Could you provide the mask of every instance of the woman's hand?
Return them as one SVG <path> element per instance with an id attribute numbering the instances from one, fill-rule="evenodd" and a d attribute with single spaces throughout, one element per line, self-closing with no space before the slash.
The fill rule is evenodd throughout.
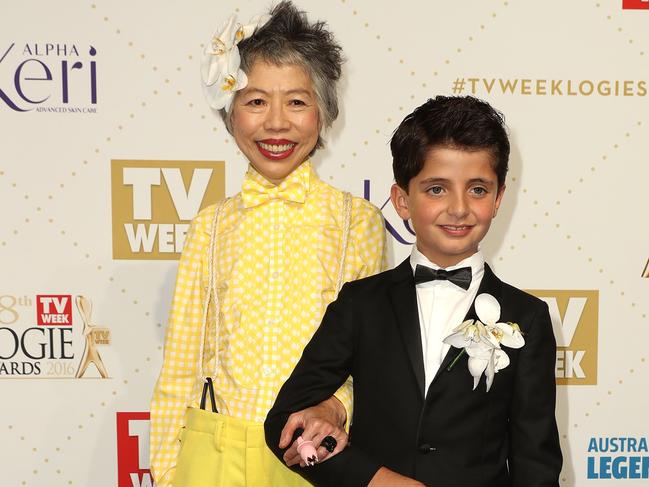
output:
<path id="1" fill-rule="evenodd" d="M 287 422 L 282 431 L 279 444 L 279 448 L 286 448 L 291 442 L 295 431 L 299 428 L 303 429 L 302 439 L 306 441 L 311 440 L 317 447 L 318 462 L 322 462 L 332 457 L 344 449 L 348 442 L 348 436 L 344 429 L 344 425 L 346 421 L 346 410 L 338 399 L 333 396 L 315 406 L 303 410 L 290 415 Z M 295 441 L 285 453 L 283 458 L 288 467 L 299 463 L 302 467 L 306 466 L 297 451 L 297 441 Z M 320 444 L 326 436 L 331 436 L 336 440 L 337 444 L 332 453 L 328 451 Z"/>
<path id="2" fill-rule="evenodd" d="M 368 487 L 426 487 L 425 484 L 410 478 L 399 474 L 385 467 L 381 467 L 376 473 L 368 485 Z"/>

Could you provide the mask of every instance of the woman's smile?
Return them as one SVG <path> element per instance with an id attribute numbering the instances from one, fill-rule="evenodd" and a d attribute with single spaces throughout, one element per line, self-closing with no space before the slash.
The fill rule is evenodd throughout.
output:
<path id="1" fill-rule="evenodd" d="M 277 65 L 258 60 L 253 65 L 248 76 L 248 85 L 237 94 L 234 102 L 232 118 L 233 134 L 238 146 L 252 165 L 261 175 L 274 184 L 280 183 L 311 155 L 317 143 L 320 129 L 318 108 L 315 95 L 310 77 L 304 69 L 295 65 Z"/>

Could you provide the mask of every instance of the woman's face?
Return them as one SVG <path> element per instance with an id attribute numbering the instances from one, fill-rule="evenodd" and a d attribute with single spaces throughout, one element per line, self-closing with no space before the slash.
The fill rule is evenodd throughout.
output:
<path id="1" fill-rule="evenodd" d="M 248 74 L 248 85 L 236 94 L 232 115 L 232 131 L 238 146 L 256 170 L 268 180 L 277 185 L 282 181 L 307 158 L 317 143 L 320 128 L 316 98 L 309 75 L 300 67 L 293 65 L 278 66 L 257 60 Z"/>

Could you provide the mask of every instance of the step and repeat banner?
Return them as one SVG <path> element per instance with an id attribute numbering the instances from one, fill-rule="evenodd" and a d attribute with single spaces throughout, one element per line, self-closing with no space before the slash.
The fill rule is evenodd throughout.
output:
<path id="1" fill-rule="evenodd" d="M 191 218 L 203 207 L 239 189 L 247 163 L 218 117 L 203 101 L 199 69 L 203 45 L 232 12 L 243 22 L 271 6 L 267 0 L 227 0 L 207 2 L 71 0 L 61 2 L 4 0 L 0 20 L 0 392 L 0 461 L 3 487 L 44 486 L 151 487 L 148 460 L 149 400 L 161 363 L 163 341 L 177 265 Z M 646 393 L 649 374 L 649 197 L 649 2 L 645 0 L 473 0 L 451 1 L 296 0 L 312 19 L 325 19 L 343 47 L 347 61 L 341 88 L 341 115 L 314 161 L 323 180 L 371 201 L 383 211 L 389 236 L 391 265 L 406 257 L 415 238 L 387 201 L 392 180 L 388 138 L 403 117 L 429 97 L 439 94 L 469 94 L 485 99 L 504 112 L 511 133 L 512 155 L 504 203 L 482 250 L 499 275 L 548 302 L 557 339 L 558 422 L 565 459 L 561 486 L 647 485 L 649 477 L 649 397 Z"/>

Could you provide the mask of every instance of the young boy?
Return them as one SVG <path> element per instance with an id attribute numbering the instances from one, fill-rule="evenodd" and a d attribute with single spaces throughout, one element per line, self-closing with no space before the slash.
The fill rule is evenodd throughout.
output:
<path id="1" fill-rule="evenodd" d="M 555 342 L 547 307 L 542 301 L 498 280 L 478 249 L 503 198 L 510 148 L 502 116 L 486 103 L 472 97 L 437 97 L 426 102 L 403 120 L 391 140 L 395 182 L 390 197 L 400 217 L 411 222 L 417 236 L 411 256 L 393 270 L 344 285 L 336 301 L 329 306 L 321 324 L 277 398 L 265 422 L 266 442 L 280 459 L 285 450 L 278 448 L 280 433 L 290 414 L 328 398 L 351 374 L 354 382 L 354 411 L 348 447 L 324 463 L 295 470 L 318 486 L 419 485 L 450 487 L 557 487 L 562 461 L 555 416 Z"/>

